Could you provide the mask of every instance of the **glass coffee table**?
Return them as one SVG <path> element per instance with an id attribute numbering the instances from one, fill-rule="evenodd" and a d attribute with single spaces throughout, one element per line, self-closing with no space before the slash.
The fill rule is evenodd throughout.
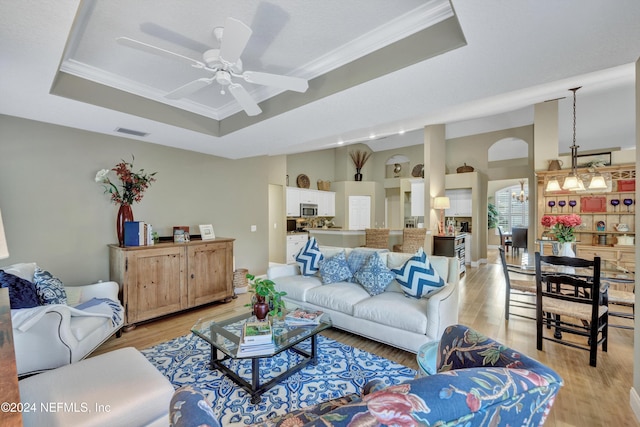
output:
<path id="1" fill-rule="evenodd" d="M 300 326 L 290 326 L 285 324 L 284 320 L 274 319 L 272 321 L 274 347 L 272 352 L 255 356 L 241 357 L 237 356 L 243 324 L 249 320 L 256 320 L 251 311 L 237 316 L 222 320 L 212 317 L 201 318 L 190 330 L 197 336 L 203 339 L 211 345 L 211 351 L 210 368 L 219 370 L 250 394 L 252 403 L 259 403 L 261 395 L 280 381 L 301 369 L 309 363 L 316 363 L 317 347 L 316 337 L 318 333 L 332 326 L 329 316 L 325 313 L 318 325 Z M 263 384 L 260 383 L 260 359 L 272 357 L 286 350 L 290 350 L 302 356 L 299 362 Z M 226 359 L 251 359 L 251 382 L 247 381 L 223 363 Z M 298 344 L 310 339 L 310 351 L 300 348 Z"/>

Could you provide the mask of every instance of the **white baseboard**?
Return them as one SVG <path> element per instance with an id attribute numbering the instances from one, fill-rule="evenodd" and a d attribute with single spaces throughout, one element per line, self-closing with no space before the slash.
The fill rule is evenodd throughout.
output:
<path id="1" fill-rule="evenodd" d="M 635 416 L 637 421 L 640 421 L 640 397 L 634 387 L 633 389 L 633 386 L 630 390 L 630 405 L 633 412 Z"/>

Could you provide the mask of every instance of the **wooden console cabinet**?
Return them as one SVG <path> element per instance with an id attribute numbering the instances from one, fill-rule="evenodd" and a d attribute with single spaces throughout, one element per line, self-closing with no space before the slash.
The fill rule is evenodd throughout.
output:
<path id="1" fill-rule="evenodd" d="M 213 240 L 197 240 L 186 243 L 161 243 L 153 246 L 123 247 L 109 244 L 110 258 L 110 279 L 121 284 L 123 305 L 125 309 L 125 326 L 132 326 L 136 323 L 212 302 L 230 299 L 233 295 L 233 238 L 217 238 Z"/>

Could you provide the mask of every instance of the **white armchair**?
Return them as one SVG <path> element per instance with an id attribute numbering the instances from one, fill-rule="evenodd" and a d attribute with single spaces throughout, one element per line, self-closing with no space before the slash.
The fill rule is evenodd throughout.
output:
<path id="1" fill-rule="evenodd" d="M 17 369 L 20 376 L 55 368 L 82 360 L 123 326 L 122 307 L 118 299 L 119 285 L 115 282 L 101 282 L 82 286 L 66 286 L 68 305 L 59 304 L 11 310 Z M 114 317 L 99 309 L 93 314 L 89 310 L 78 310 L 73 307 L 94 298 L 107 298 L 115 302 L 120 311 L 120 315 Z M 21 263 L 0 269 L 26 280 L 33 281 L 36 263 Z"/>

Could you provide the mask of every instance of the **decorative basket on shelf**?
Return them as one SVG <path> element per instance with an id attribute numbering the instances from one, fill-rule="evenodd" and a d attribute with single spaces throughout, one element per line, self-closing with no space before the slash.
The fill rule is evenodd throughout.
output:
<path id="1" fill-rule="evenodd" d="M 466 165 L 466 163 L 464 163 L 464 165 L 457 168 L 457 173 L 462 173 L 473 172 L 474 170 L 475 169 L 471 166 Z"/>
<path id="2" fill-rule="evenodd" d="M 331 182 L 329 181 L 318 180 L 317 183 L 318 190 L 324 191 L 328 191 L 330 190 Z"/>

